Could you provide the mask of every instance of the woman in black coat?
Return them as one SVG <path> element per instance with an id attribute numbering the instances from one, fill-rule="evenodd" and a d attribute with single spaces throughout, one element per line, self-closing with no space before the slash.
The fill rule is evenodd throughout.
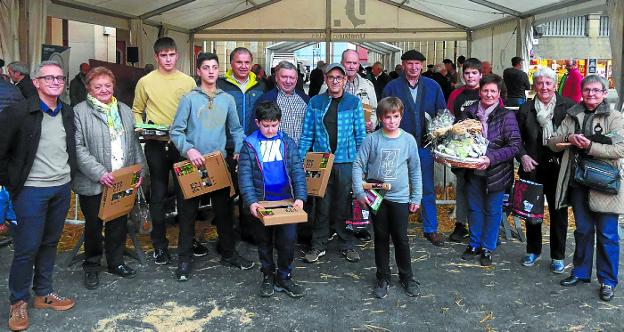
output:
<path id="1" fill-rule="evenodd" d="M 567 208 L 556 209 L 555 198 L 557 179 L 560 167 L 561 153 L 556 153 L 550 150 L 546 142 L 555 132 L 566 115 L 566 111 L 574 105 L 573 101 L 560 95 L 555 92 L 557 79 L 556 73 L 551 68 L 540 68 L 533 74 L 533 87 L 536 93 L 535 98 L 521 106 L 517 114 L 517 119 L 522 139 L 522 147 L 516 157 L 521 163 L 519 170 L 519 178 L 542 184 L 548 205 L 550 221 L 551 272 L 556 273 L 563 273 L 565 266 L 564 260 L 568 221 L 568 213 Z M 531 224 L 527 222 L 527 252 L 520 263 L 525 266 L 533 266 L 541 256 L 542 246 L 542 235 L 541 224 Z"/>

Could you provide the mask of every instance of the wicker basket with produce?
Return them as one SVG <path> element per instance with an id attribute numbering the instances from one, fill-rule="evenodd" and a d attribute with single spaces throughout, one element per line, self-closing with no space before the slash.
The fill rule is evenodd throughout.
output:
<path id="1" fill-rule="evenodd" d="M 487 150 L 488 142 L 482 135 L 482 124 L 477 120 L 470 119 L 453 124 L 454 118 L 448 109 L 439 112 L 436 116 L 429 124 L 429 131 L 434 154 L 435 161 L 452 167 L 465 168 L 476 168 L 478 163 L 481 161 Z"/>

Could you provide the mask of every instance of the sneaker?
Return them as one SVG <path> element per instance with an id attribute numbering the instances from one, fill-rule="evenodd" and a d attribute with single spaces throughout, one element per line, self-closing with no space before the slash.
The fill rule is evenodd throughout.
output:
<path id="1" fill-rule="evenodd" d="M 86 289 L 91 290 L 96 289 L 99 285 L 100 281 L 99 280 L 99 273 L 95 271 L 86 271 L 84 275 L 84 285 Z"/>
<path id="2" fill-rule="evenodd" d="M 223 265 L 235 267 L 239 268 L 242 270 L 246 270 L 250 269 L 254 266 L 254 262 L 248 260 L 237 253 L 236 252 L 230 257 L 222 257 L 221 262 Z"/>
<path id="3" fill-rule="evenodd" d="M 179 261 L 177 269 L 175 274 L 176 276 L 177 281 L 182 282 L 188 281 L 190 278 L 191 266 L 191 262 L 187 261 Z"/>
<path id="4" fill-rule="evenodd" d="M 492 253 L 491 251 L 487 249 L 483 249 L 481 253 L 480 262 L 481 265 L 484 266 L 491 266 L 492 264 Z"/>
<path id="5" fill-rule="evenodd" d="M 444 246 L 444 240 L 442 236 L 438 233 L 437 232 L 433 232 L 431 233 L 424 233 L 424 237 L 428 240 L 435 246 L 441 247 Z"/>
<path id="6" fill-rule="evenodd" d="M 280 292 L 284 292 L 291 297 L 296 298 L 300 298 L 304 296 L 304 288 L 297 284 L 291 279 L 279 280 L 281 279 L 275 279 L 274 285 L 273 287 L 275 291 Z"/>
<path id="7" fill-rule="evenodd" d="M 539 260 L 541 257 L 541 255 L 534 254 L 532 253 L 527 253 L 523 258 L 521 262 L 522 265 L 528 267 L 534 266 L 534 265 L 538 259 Z"/>
<path id="8" fill-rule="evenodd" d="M 468 245 L 461 257 L 462 260 L 470 260 L 474 258 L 478 255 L 480 254 L 480 249 Z"/>
<path id="9" fill-rule="evenodd" d="M 160 265 L 162 265 L 169 264 L 171 260 L 170 254 L 166 248 L 164 249 L 155 249 L 153 255 L 153 256 L 155 260 L 155 264 Z"/>
<path id="10" fill-rule="evenodd" d="M 326 252 L 327 251 L 314 248 L 313 248 L 305 254 L 304 259 L 304 261 L 308 263 L 312 263 L 318 261 L 318 259 L 326 254 Z"/>
<path id="11" fill-rule="evenodd" d="M 612 286 L 604 284 L 602 284 L 600 290 L 599 295 L 600 293 L 600 299 L 604 301 L 611 301 L 614 296 L 614 289 Z"/>
<path id="12" fill-rule="evenodd" d="M 420 283 L 412 278 L 405 281 L 400 281 L 401 285 L 404 289 L 407 295 L 411 297 L 416 297 L 421 295 L 420 288 L 419 290 Z"/>
<path id="13" fill-rule="evenodd" d="M 354 249 L 347 249 L 341 251 L 342 255 L 346 258 L 347 261 L 352 262 L 357 262 L 360 260 L 360 256 L 358 252 Z"/>
<path id="14" fill-rule="evenodd" d="M 469 233 L 465 225 L 461 223 L 455 223 L 455 227 L 453 231 L 449 237 L 449 240 L 453 242 L 460 243 L 469 236 Z"/>
<path id="15" fill-rule="evenodd" d="M 56 311 L 63 311 L 71 309 L 75 305 L 75 301 L 71 299 L 63 297 L 54 292 L 44 296 L 35 296 L 33 303 L 33 307 L 39 309 L 52 309 Z"/>
<path id="16" fill-rule="evenodd" d="M 383 279 L 378 279 L 376 285 L 376 286 L 373 292 L 374 296 L 378 298 L 378 299 L 382 299 L 386 297 L 388 293 L 389 284 L 387 280 Z"/>
<path id="17" fill-rule="evenodd" d="M 550 266 L 552 272 L 558 274 L 559 274 L 563 273 L 565 268 L 565 264 L 564 260 L 561 260 L 553 259 Z"/>
<path id="18" fill-rule="evenodd" d="M 20 331 L 25 330 L 29 327 L 28 309 L 28 305 L 26 301 L 20 300 L 14 304 L 10 305 L 10 310 L 8 324 L 9 329 L 13 331 Z"/>
<path id="19" fill-rule="evenodd" d="M 360 242 L 365 243 L 370 242 L 372 239 L 370 232 L 367 230 L 362 230 L 358 232 L 353 233 L 355 234 L 354 235 Z"/>
<path id="20" fill-rule="evenodd" d="M 274 294 L 274 276 L 270 274 L 264 274 L 263 280 L 260 289 L 260 296 L 265 298 L 270 297 Z"/>
<path id="21" fill-rule="evenodd" d="M 194 239 L 193 238 L 192 247 L 193 251 L 193 255 L 196 257 L 202 257 L 207 255 L 208 253 L 208 248 L 203 245 L 198 241 Z"/>
<path id="22" fill-rule="evenodd" d="M 108 268 L 108 272 L 115 275 L 125 278 L 131 279 L 135 277 L 136 277 L 136 271 L 134 270 L 129 266 L 125 264 L 121 264 L 116 267 Z"/>
<path id="23" fill-rule="evenodd" d="M 338 236 L 337 232 L 331 232 L 329 237 L 328 238 L 328 242 L 332 241 L 333 240 Z"/>

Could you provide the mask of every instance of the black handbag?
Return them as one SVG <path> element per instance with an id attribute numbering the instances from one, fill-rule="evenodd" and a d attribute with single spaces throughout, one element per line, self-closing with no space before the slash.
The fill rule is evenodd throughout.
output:
<path id="1" fill-rule="evenodd" d="M 619 168 L 605 161 L 595 159 L 583 158 L 579 156 L 574 174 L 574 180 L 578 183 L 597 191 L 607 194 L 614 195 L 618 194 L 620 185 L 620 175 Z"/>

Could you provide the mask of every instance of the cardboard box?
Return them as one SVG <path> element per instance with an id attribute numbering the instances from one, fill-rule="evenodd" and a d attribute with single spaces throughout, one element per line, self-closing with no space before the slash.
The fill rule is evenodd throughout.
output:
<path id="1" fill-rule="evenodd" d="M 259 209 L 258 214 L 262 223 L 266 226 L 269 226 L 285 224 L 302 223 L 307 222 L 307 213 L 302 209 L 297 209 L 293 207 L 293 200 L 281 200 L 279 201 L 262 201 L 258 202 L 263 208 Z"/>
<path id="2" fill-rule="evenodd" d="M 105 222 L 112 220 L 130 213 L 134 206 L 136 198 L 137 191 L 134 187 L 139 180 L 141 172 L 141 165 L 132 165 L 112 172 L 115 181 L 111 187 L 103 187 L 103 189 L 98 217 Z"/>
<path id="3" fill-rule="evenodd" d="M 367 104 L 363 104 L 364 113 L 364 117 L 366 122 L 370 122 L 371 121 L 371 117 L 375 115 L 375 111 L 373 107 L 371 105 Z"/>
<path id="4" fill-rule="evenodd" d="M 334 159 L 334 155 L 330 153 L 316 152 L 307 152 L 304 164 L 304 169 L 306 173 L 307 191 L 310 196 L 324 197 L 325 193 L 332 168 Z"/>
<path id="5" fill-rule="evenodd" d="M 174 164 L 173 168 L 183 193 L 184 198 L 188 199 L 221 189 L 230 187 L 230 196 L 234 196 L 234 189 L 233 182 L 223 155 L 219 151 L 204 155 L 205 160 L 203 168 L 199 169 L 193 165 L 189 160 Z"/>

